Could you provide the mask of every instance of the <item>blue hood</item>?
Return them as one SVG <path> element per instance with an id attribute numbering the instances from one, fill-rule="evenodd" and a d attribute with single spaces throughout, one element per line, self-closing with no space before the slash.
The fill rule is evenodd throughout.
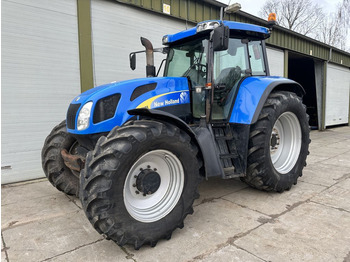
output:
<path id="1" fill-rule="evenodd" d="M 89 127 L 85 130 L 79 131 L 76 129 L 71 129 L 67 128 L 68 132 L 76 134 L 88 134 L 105 132 L 109 132 L 113 127 L 122 125 L 124 123 L 132 117 L 126 111 L 137 108 L 155 108 L 179 104 L 190 103 L 188 81 L 186 77 L 163 77 L 155 78 L 142 78 L 118 82 L 114 82 L 96 87 L 85 92 L 74 98 L 71 104 L 78 104 L 80 105 L 75 117 L 75 124 L 77 120 L 80 109 L 88 102 L 93 102 L 90 119 Z M 92 123 L 93 116 L 96 105 L 99 100 L 115 94 L 120 94 L 120 98 L 113 117 L 98 123 Z M 142 86 L 147 86 L 146 88 L 142 88 Z M 134 92 L 136 88 L 137 92 Z"/>

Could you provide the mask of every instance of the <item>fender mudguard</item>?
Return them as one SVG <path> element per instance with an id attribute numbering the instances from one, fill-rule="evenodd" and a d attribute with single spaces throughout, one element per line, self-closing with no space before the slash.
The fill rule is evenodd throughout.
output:
<path id="1" fill-rule="evenodd" d="M 255 77 L 248 77 L 242 81 L 239 87 L 230 118 L 229 123 L 246 124 L 253 124 L 256 122 L 266 100 L 270 93 L 274 90 L 279 90 L 295 92 L 298 96 L 302 97 L 305 93 L 305 91 L 302 86 L 298 83 L 292 80 L 280 77 L 262 77 L 257 76 Z"/>
<path id="2" fill-rule="evenodd" d="M 220 162 L 218 150 L 215 143 L 213 132 L 210 125 L 207 125 L 204 120 L 199 126 L 197 126 L 193 129 L 185 122 L 181 119 L 169 113 L 162 111 L 154 109 L 149 109 L 142 108 L 138 109 L 129 110 L 127 114 L 141 117 L 148 117 L 157 120 L 165 121 L 169 123 L 173 124 L 177 126 L 187 133 L 198 146 L 204 163 L 205 173 L 206 177 L 213 176 L 224 176 L 224 171 Z"/>

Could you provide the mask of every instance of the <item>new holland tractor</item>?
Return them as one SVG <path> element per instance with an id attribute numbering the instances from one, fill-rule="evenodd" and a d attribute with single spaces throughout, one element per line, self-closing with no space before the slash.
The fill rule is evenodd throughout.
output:
<path id="1" fill-rule="evenodd" d="M 239 178 L 251 186 L 261 190 L 282 192 L 290 189 L 300 176 L 305 165 L 310 140 L 308 118 L 302 98 L 305 93 L 303 87 L 294 81 L 285 78 L 270 76 L 266 52 L 265 40 L 270 36 L 271 29 L 250 24 L 219 20 L 199 22 L 196 27 L 175 34 L 163 36 L 163 48 L 154 49 L 150 41 L 141 37 L 141 42 L 145 49 L 147 63 L 146 70 L 147 77 L 143 78 L 111 83 L 96 87 L 75 97 L 69 106 L 66 119 L 54 128 L 45 141 L 42 151 L 42 166 L 47 177 L 53 186 L 67 194 L 79 196 L 86 215 L 95 229 L 106 238 L 115 241 L 118 245 L 131 244 L 138 250 L 143 244 L 155 246 L 159 239 L 170 239 L 174 229 L 183 227 L 186 216 L 193 213 L 193 201 L 199 197 L 197 188 L 201 180 L 219 176 L 223 179 Z M 166 54 L 163 77 L 156 77 L 154 62 L 154 51 Z M 130 53 L 130 68 L 135 69 L 136 55 L 142 51 Z"/>

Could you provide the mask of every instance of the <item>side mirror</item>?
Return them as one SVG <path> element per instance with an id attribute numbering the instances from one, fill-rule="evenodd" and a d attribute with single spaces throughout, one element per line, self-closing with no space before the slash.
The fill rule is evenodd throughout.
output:
<path id="1" fill-rule="evenodd" d="M 136 54 L 134 53 L 130 53 L 129 57 L 130 63 L 130 68 L 133 70 L 137 69 L 136 68 Z"/>
<path id="2" fill-rule="evenodd" d="M 221 51 L 226 50 L 228 49 L 229 41 L 229 32 L 230 34 L 229 28 L 228 26 L 220 25 L 220 26 L 214 29 L 212 33 L 211 39 L 213 43 L 213 50 L 216 51 Z"/>

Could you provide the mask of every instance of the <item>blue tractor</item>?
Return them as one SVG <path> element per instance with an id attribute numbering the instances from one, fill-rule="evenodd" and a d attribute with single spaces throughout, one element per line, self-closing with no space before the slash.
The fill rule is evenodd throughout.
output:
<path id="1" fill-rule="evenodd" d="M 140 38 L 145 51 L 136 52 L 130 54 L 130 67 L 135 70 L 136 54 L 145 52 L 147 60 L 146 78 L 111 83 L 96 87 L 75 97 L 69 106 L 66 120 L 54 128 L 46 140 L 42 152 L 42 165 L 48 179 L 56 188 L 67 194 L 79 196 L 87 217 L 95 229 L 106 238 L 115 241 L 118 245 L 131 244 L 137 249 L 145 244 L 155 246 L 159 239 L 170 239 L 175 228 L 182 228 L 185 217 L 193 212 L 193 201 L 199 197 L 197 187 L 202 179 L 219 176 L 223 179 L 239 178 L 251 186 L 261 190 L 282 192 L 291 188 L 302 174 L 306 161 L 310 139 L 309 134 L 308 115 L 301 99 L 305 93 L 304 88 L 294 81 L 285 78 L 270 76 L 266 52 L 265 40 L 270 36 L 270 28 L 230 21 L 212 20 L 198 23 L 196 27 L 175 34 L 163 36 L 164 48 L 154 49 L 148 39 Z M 163 77 L 157 77 L 154 62 L 154 51 L 166 54 Z"/>

